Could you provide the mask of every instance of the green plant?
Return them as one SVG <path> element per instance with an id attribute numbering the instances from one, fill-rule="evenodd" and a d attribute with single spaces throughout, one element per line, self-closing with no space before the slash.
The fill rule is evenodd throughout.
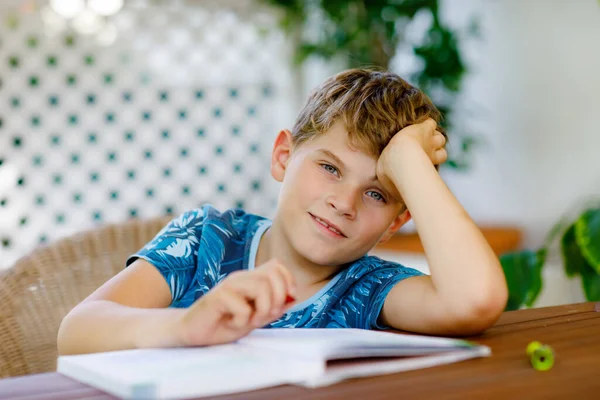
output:
<path id="1" fill-rule="evenodd" d="M 295 60 L 299 65 L 312 55 L 326 60 L 343 59 L 347 67 L 374 66 L 389 68 L 391 60 L 400 44 L 409 45 L 421 64 L 421 68 L 407 78 L 428 94 L 445 117 L 444 125 L 457 140 L 458 147 L 450 147 L 450 158 L 446 165 L 460 170 L 468 167 L 467 155 L 477 140 L 471 135 L 453 132 L 449 129 L 452 119 L 453 106 L 460 91 L 465 71 L 459 45 L 459 34 L 441 20 L 437 0 L 261 0 L 281 11 L 281 25 L 293 40 L 295 47 Z M 405 39 L 405 28 L 417 13 L 430 13 L 431 23 L 422 42 L 418 44 L 410 43 Z M 476 33 L 476 26 L 472 25 L 471 33 Z"/>
<path id="2" fill-rule="evenodd" d="M 529 307 L 533 305 L 543 286 L 542 269 L 546 260 L 548 253 L 556 238 L 560 235 L 560 251 L 564 264 L 565 273 L 570 278 L 580 275 L 585 296 L 588 301 L 600 301 L 600 208 L 592 207 L 587 209 L 574 220 L 565 219 L 556 224 L 548 235 L 543 246 L 537 250 L 526 250 L 504 254 L 500 259 L 506 278 L 509 290 L 509 299 L 506 310 L 514 310 L 519 308 L 523 305 Z"/>

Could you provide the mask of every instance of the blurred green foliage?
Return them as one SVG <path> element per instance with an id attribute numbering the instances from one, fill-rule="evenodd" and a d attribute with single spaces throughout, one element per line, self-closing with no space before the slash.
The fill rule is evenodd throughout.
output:
<path id="1" fill-rule="evenodd" d="M 560 246 L 565 274 L 570 278 L 577 276 L 581 277 L 583 291 L 588 301 L 600 301 L 600 208 L 588 208 L 573 221 L 563 220 L 556 224 L 550 232 L 545 244 L 538 250 L 525 250 L 502 255 L 500 259 L 506 278 L 509 290 L 509 299 L 506 310 L 515 310 L 524 305 L 528 307 L 532 307 L 543 287 L 542 271 L 548 252 L 556 237 L 560 236 Z"/>
<path id="2" fill-rule="evenodd" d="M 451 130 L 453 108 L 456 103 L 456 96 L 460 92 L 466 69 L 460 52 L 459 33 L 443 22 L 440 17 L 438 0 L 261 0 L 281 11 L 281 25 L 295 43 L 295 62 L 300 64 L 310 57 L 319 57 L 326 60 L 334 59 L 344 59 L 348 67 L 373 67 L 390 68 L 390 62 L 400 44 L 409 45 L 419 61 L 420 68 L 411 76 L 405 77 L 429 95 L 444 116 L 444 126 L 449 133 L 449 138 L 459 139 L 456 146 L 450 148 L 449 166 L 458 169 L 468 169 L 468 155 L 478 140 L 473 135 L 455 132 Z M 407 24 L 419 13 L 429 14 L 431 23 L 420 43 L 409 43 L 405 35 Z M 477 34 L 477 27 L 474 23 L 469 30 L 469 34 Z"/>

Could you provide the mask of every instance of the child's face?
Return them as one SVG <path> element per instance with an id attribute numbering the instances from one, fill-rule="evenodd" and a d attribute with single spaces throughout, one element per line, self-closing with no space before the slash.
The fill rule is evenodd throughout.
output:
<path id="1" fill-rule="evenodd" d="M 385 240 L 410 218 L 408 212 L 404 212 L 401 200 L 386 192 L 376 177 L 377 159 L 362 151 L 351 148 L 343 123 L 336 123 L 327 133 L 316 137 L 292 149 L 290 131 L 282 131 L 276 140 L 271 168 L 273 176 L 282 183 L 277 214 L 284 234 L 294 249 L 313 263 L 321 265 L 340 265 L 362 257 L 379 242 Z"/>

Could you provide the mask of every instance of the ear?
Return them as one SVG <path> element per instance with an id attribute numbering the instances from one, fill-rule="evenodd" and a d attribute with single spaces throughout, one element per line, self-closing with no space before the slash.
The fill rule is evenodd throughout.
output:
<path id="1" fill-rule="evenodd" d="M 289 160 L 291 156 L 293 144 L 291 132 L 287 129 L 279 132 L 275 140 L 273 148 L 270 169 L 273 177 L 277 182 L 282 182 L 285 175 L 285 171 Z"/>
<path id="2" fill-rule="evenodd" d="M 388 228 L 378 242 L 380 243 L 384 242 L 390 239 L 390 237 L 394 235 L 402 226 L 411 220 L 411 216 L 409 211 L 410 210 L 406 209 L 397 216 Z"/>

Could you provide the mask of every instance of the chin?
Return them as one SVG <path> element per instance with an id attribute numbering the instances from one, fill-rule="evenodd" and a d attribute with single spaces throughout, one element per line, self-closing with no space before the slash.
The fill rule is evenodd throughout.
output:
<path id="1" fill-rule="evenodd" d="M 316 265 L 321 265 L 326 266 L 337 265 L 338 263 L 337 257 L 332 253 L 331 249 L 325 249 L 320 246 L 309 243 L 300 239 L 301 243 L 297 243 L 297 246 L 294 246 L 297 252 L 305 259 Z"/>
<path id="2" fill-rule="evenodd" d="M 316 265 L 327 266 L 335 266 L 342 265 L 360 258 L 361 257 L 352 257 L 351 255 L 347 255 L 341 259 L 339 252 L 334 252 L 329 249 L 323 249 L 316 245 L 312 246 L 305 243 L 295 248 L 305 259 Z"/>

